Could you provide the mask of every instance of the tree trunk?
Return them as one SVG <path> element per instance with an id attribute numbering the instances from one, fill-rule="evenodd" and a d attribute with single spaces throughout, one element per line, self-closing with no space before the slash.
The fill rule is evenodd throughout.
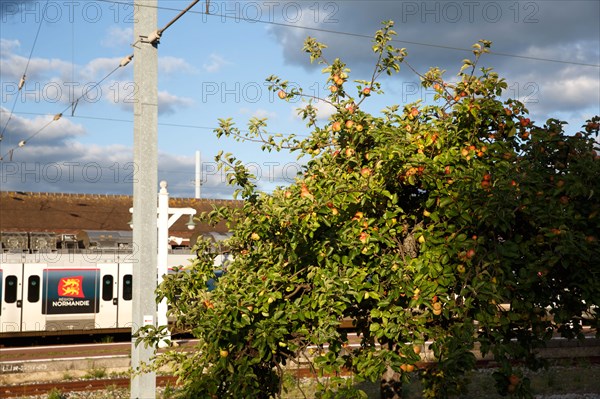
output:
<path id="1" fill-rule="evenodd" d="M 380 399 L 402 399 L 402 382 L 400 373 L 398 373 L 392 370 L 389 366 L 386 371 L 382 376 L 380 387 Z"/>

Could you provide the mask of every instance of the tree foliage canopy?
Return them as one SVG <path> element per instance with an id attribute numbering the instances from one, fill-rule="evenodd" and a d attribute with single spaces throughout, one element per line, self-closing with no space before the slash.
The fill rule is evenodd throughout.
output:
<path id="1" fill-rule="evenodd" d="M 300 112 L 312 134 L 307 138 L 269 136 L 265 119 L 250 119 L 248 134 L 243 134 L 230 119 L 221 120 L 217 135 L 262 141 L 264 150 L 290 150 L 311 158 L 298 180 L 269 194 L 257 190 L 247 169 L 231 154 L 218 155 L 245 203 L 241 209 L 218 208 L 202 218 L 211 223 L 227 219 L 234 236 L 227 242 L 234 259 L 214 291 L 206 291 L 206 281 L 212 276 L 214 251 L 209 242 L 197 242 L 197 259 L 187 272 L 170 275 L 159 291 L 172 303 L 171 311 L 179 326 L 190 330 L 200 341 L 196 352 L 184 355 L 169 351 L 158 364 L 175 363 L 189 397 L 267 398 L 280 396 L 284 368 L 301 358 L 319 375 L 350 370 L 356 378 L 377 381 L 389 370 L 400 373 L 402 379 L 421 378 L 425 397 L 442 398 L 465 390 L 465 373 L 475 367 L 474 348 L 493 358 L 501 365 L 495 376 L 499 392 L 530 397 L 527 378 L 515 378 L 514 360 L 534 368 L 544 365 L 534 354 L 556 331 L 569 338 L 581 337 L 581 316 L 600 303 L 600 215 L 600 161 L 596 152 L 599 117 L 592 118 L 577 135 L 565 135 L 562 121 L 551 119 L 541 126 L 527 118 L 528 111 L 520 101 L 500 99 L 508 84 L 491 69 L 478 66 L 492 43 L 482 40 L 473 46 L 473 59 L 465 60 L 457 76 L 448 79 L 437 67 L 419 75 L 424 88 L 436 90 L 435 103 L 391 105 L 376 116 L 362 111 L 361 104 L 381 92 L 378 80 L 382 74 L 395 74 L 405 62 L 406 51 L 392 46 L 393 24 L 387 21 L 374 37 L 375 68 L 371 79 L 351 82 L 346 65 L 339 58 L 328 64 L 321 55 L 324 46 L 309 37 L 304 48 L 312 62 L 322 62 L 331 93 L 326 99 L 336 110 L 324 127 L 319 125 L 313 98 L 288 87 L 287 81 L 271 75 L 271 88 L 284 101 L 299 97 L 308 100 Z M 334 378 L 321 386 L 321 397 L 362 397 L 345 378 Z M 359 346 L 348 346 L 348 330 L 339 328 L 343 321 L 351 321 L 362 342 Z M 435 362 L 424 367 L 416 347 L 433 351 Z M 599 315 L 591 313 L 589 322 L 597 329 Z"/>

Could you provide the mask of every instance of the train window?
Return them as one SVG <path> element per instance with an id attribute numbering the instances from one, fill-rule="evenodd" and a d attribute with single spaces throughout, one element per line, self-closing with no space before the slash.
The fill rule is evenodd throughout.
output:
<path id="1" fill-rule="evenodd" d="M 39 301 L 40 297 L 40 277 L 35 275 L 28 277 L 28 285 L 27 296 L 28 302 L 34 303 Z"/>
<path id="2" fill-rule="evenodd" d="M 5 303 L 12 303 L 16 302 L 17 298 L 17 285 L 18 281 L 16 276 L 12 275 L 5 277 L 5 290 L 4 299 Z"/>
<path id="3" fill-rule="evenodd" d="M 132 298 L 132 288 L 133 290 L 132 283 L 132 274 L 127 274 L 123 276 L 123 292 L 122 297 L 123 295 L 123 300 L 131 300 Z"/>
<path id="4" fill-rule="evenodd" d="M 103 279 L 102 295 L 102 299 L 105 301 L 109 301 L 113 299 L 113 282 L 114 280 L 112 275 L 105 275 Z"/>

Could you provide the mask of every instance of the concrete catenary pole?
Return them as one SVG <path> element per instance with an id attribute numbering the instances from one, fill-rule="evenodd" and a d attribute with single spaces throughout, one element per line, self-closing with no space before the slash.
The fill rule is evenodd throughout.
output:
<path id="1" fill-rule="evenodd" d="M 157 216 L 158 160 L 157 149 L 158 127 L 158 53 L 157 46 L 158 40 L 149 38 L 157 29 L 157 12 L 158 0 L 134 0 L 134 85 L 136 89 L 134 107 L 134 161 L 135 171 L 133 187 L 133 243 L 134 247 L 133 262 L 133 332 L 143 325 L 156 325 L 155 289 L 157 282 Z M 155 399 L 156 377 L 154 372 L 144 372 L 137 374 L 136 369 L 145 363 L 149 363 L 154 351 L 154 347 L 147 347 L 143 344 L 135 345 L 135 338 L 132 343 L 131 365 L 134 370 L 131 380 L 131 399 Z"/>

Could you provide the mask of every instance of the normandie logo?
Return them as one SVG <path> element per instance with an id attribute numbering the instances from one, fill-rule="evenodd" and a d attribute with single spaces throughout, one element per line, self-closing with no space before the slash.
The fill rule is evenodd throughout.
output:
<path id="1" fill-rule="evenodd" d="M 85 296 L 82 289 L 83 283 L 83 276 L 72 276 L 70 277 L 61 278 L 58 285 L 58 291 L 60 296 L 78 298 L 84 298 Z"/>

